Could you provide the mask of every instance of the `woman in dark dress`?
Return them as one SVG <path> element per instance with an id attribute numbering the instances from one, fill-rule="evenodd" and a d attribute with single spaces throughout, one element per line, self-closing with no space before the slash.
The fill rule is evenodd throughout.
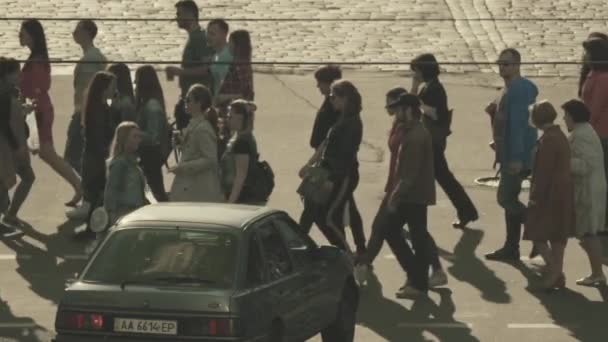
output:
<path id="1" fill-rule="evenodd" d="M 114 97 L 116 90 L 116 79 L 114 75 L 108 72 L 102 71 L 95 74 L 88 88 L 82 118 L 82 123 L 84 135 L 84 142 L 82 172 L 82 182 L 84 193 L 84 200 L 91 204 L 87 221 L 94 209 L 103 205 L 103 199 L 106 182 L 106 161 L 109 156 L 109 151 L 114 132 L 112 114 L 108 101 Z"/>
<path id="2" fill-rule="evenodd" d="M 531 121 L 534 126 L 542 131 L 543 135 L 539 140 L 533 169 L 530 193 L 523 238 L 533 242 L 536 249 L 543 258 L 547 266 L 544 278 L 541 285 L 542 289 L 549 291 L 565 287 L 565 277 L 563 273 L 564 252 L 568 238 L 573 235 L 575 226 L 574 187 L 571 169 L 571 159 L 569 143 L 567 138 L 558 125 L 554 124 L 557 114 L 553 106 L 548 101 L 542 101 L 531 106 Z"/>

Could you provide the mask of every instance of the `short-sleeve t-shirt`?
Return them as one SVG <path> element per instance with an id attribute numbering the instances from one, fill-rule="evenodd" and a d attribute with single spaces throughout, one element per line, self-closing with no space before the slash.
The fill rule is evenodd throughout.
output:
<path id="1" fill-rule="evenodd" d="M 189 33 L 188 40 L 184 48 L 181 65 L 184 69 L 200 67 L 199 62 L 211 62 L 214 52 L 212 48 L 208 45 L 206 32 L 199 27 Z M 198 77 L 180 76 L 179 81 L 182 96 L 184 96 L 192 85 L 199 83 L 208 87 L 212 87 L 212 79 L 210 76 Z"/>
<path id="2" fill-rule="evenodd" d="M 251 168 L 256 161 L 258 153 L 257 150 L 257 144 L 254 136 L 250 133 L 246 133 L 244 134 L 238 134 L 232 137 L 228 143 L 224 154 L 221 159 L 222 184 L 225 192 L 228 193 L 231 191 L 235 176 L 236 176 L 236 165 L 235 156 L 239 154 L 245 154 L 249 155 L 249 168 Z"/>
<path id="3" fill-rule="evenodd" d="M 230 69 L 231 64 L 234 60 L 232 53 L 228 45 L 213 57 L 213 62 L 210 67 L 211 74 L 213 78 L 213 91 L 214 95 L 218 95 L 222 87 L 224 80 Z"/>

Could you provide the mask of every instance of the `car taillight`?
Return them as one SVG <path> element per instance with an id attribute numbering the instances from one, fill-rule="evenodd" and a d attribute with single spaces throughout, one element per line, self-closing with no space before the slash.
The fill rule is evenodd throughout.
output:
<path id="1" fill-rule="evenodd" d="M 205 324 L 204 329 L 203 335 L 209 336 L 220 337 L 232 337 L 238 335 L 236 319 L 224 318 L 217 318 L 215 319 L 207 319 Z"/>
<path id="2" fill-rule="evenodd" d="M 104 317 L 102 314 L 92 313 L 70 312 L 62 312 L 58 314 L 56 322 L 56 329 L 79 330 L 91 330 L 96 331 L 103 330 L 104 326 Z"/>

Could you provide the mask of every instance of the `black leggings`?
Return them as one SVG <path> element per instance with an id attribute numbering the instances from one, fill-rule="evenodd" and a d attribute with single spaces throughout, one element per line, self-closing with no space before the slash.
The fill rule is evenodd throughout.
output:
<path id="1" fill-rule="evenodd" d="M 349 202 L 349 206 L 354 206 L 353 193 L 358 182 L 358 175 L 351 175 L 335 185 L 333 191 L 327 204 L 313 209 L 314 213 L 314 217 L 313 221 L 331 244 L 344 250 L 348 250 L 345 238 L 344 211 L 346 203 Z M 361 221 L 360 214 L 353 218 L 351 214 L 351 228 L 358 248 L 365 248 L 365 238 Z M 358 216 L 359 227 L 354 227 L 357 223 Z"/>

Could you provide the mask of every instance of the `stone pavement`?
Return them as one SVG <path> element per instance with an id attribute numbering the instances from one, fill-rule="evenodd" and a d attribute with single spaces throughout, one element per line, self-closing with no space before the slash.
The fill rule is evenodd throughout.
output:
<path id="1" fill-rule="evenodd" d="M 314 62 L 349 62 L 396 61 L 406 65 L 360 66 L 366 70 L 398 71 L 409 70 L 408 62 L 419 53 L 434 52 L 440 61 L 494 62 L 498 51 L 507 46 L 515 47 L 521 50 L 526 61 L 579 61 L 581 53 L 581 42 L 591 30 L 607 31 L 608 9 L 604 1 L 596 0 L 573 1 L 567 0 L 506 1 L 502 0 L 420 0 L 398 1 L 375 0 L 359 1 L 333 0 L 235 0 L 231 1 L 208 0 L 200 2 L 203 18 L 355 18 L 397 20 L 393 21 L 308 22 L 296 21 L 267 22 L 261 21 L 228 21 L 233 29 L 251 30 L 255 61 Z M 99 22 L 100 29 L 98 44 L 108 57 L 118 60 L 178 60 L 185 38 L 173 22 Z M 174 0 L 0 0 L 6 17 L 53 17 L 174 18 Z M 78 58 L 81 53 L 70 37 L 75 22 L 45 22 L 51 57 L 65 59 Z M 16 38 L 20 22 L 0 21 L 0 55 L 27 57 Z M 528 75 L 547 76 L 575 76 L 579 68 L 574 65 L 538 65 L 526 67 Z M 557 18 L 594 18 L 598 21 L 422 21 L 409 19 L 442 18 L 450 19 L 499 18 Z M 473 73 L 491 71 L 491 67 L 482 65 L 445 65 L 446 72 Z M 257 66 L 258 72 L 271 70 L 286 72 L 311 70 L 316 66 Z M 72 69 L 60 67 L 65 73 Z"/>
<path id="2" fill-rule="evenodd" d="M 492 156 L 487 144 L 490 137 L 488 117 L 482 110 L 496 93 L 495 89 L 462 83 L 460 76 L 446 76 L 442 78 L 449 94 L 450 104 L 455 110 L 453 131 L 447 153 L 452 170 L 475 202 L 481 218 L 465 231 L 453 230 L 450 224 L 456 214 L 442 191 L 438 190 L 438 204 L 429 210 L 430 230 L 441 250 L 441 258 L 449 277 L 449 287 L 430 292 L 429 299 L 415 302 L 395 299 L 394 293 L 404 282 L 404 275 L 388 249 L 384 248 L 375 263 L 375 275 L 362 293 L 355 341 L 368 342 L 436 341 L 451 342 L 572 341 L 603 342 L 606 335 L 605 319 L 608 315 L 608 289 L 583 288 L 575 285 L 574 280 L 588 273 L 587 260 L 574 240 L 567 249 L 566 268 L 569 289 L 557 294 L 540 294 L 531 290 L 536 280 L 527 261 L 514 265 L 486 262 L 482 254 L 499 246 L 505 237 L 502 213 L 496 204 L 494 189 L 476 186 L 473 179 L 493 175 L 491 168 Z M 69 187 L 36 158 L 33 159 L 37 180 L 20 216 L 31 224 L 26 237 L 19 241 L 2 241 L 0 247 L 0 341 L 46 342 L 53 333 L 54 317 L 65 280 L 81 270 L 84 245 L 71 239 L 71 232 L 76 226 L 65 219 L 63 203 L 71 196 Z M 277 185 L 269 206 L 286 210 L 297 219 L 302 208 L 295 192 L 298 184 L 297 169 L 312 153 L 307 144 L 316 108 L 322 101 L 312 76 L 255 74 L 258 109 L 256 117 L 256 134 L 262 158 L 270 162 L 275 172 Z M 384 110 L 384 92 L 396 85 L 409 86 L 409 80 L 388 74 L 347 71 L 345 76 L 356 84 L 363 96 L 364 143 L 360 153 L 362 179 L 355 195 L 362 215 L 367 233 L 380 202 L 387 173 L 386 140 L 390 122 Z M 55 76 L 51 93 L 57 111 L 54 130 L 58 151 L 64 147 L 66 129 L 71 113 L 71 77 Z M 559 81 L 540 79 L 541 96 L 559 105 L 576 93 L 576 80 Z M 177 95 L 176 84 L 167 84 L 163 77 L 163 86 L 168 104 L 174 103 Z M 326 243 L 315 228 L 312 235 L 320 243 Z M 487 75 L 483 82 L 491 84 L 496 75 Z M 527 254 L 530 243 L 523 243 L 522 252 Z M 168 188 L 172 179 L 166 177 Z M 320 342 L 317 336 L 311 342 Z"/>

